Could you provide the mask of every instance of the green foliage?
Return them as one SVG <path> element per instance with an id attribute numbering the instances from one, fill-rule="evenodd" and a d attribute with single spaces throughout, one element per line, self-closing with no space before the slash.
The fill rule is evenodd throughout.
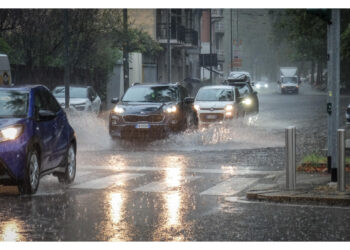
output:
<path id="1" fill-rule="evenodd" d="M 327 162 L 327 157 L 314 153 L 306 156 L 302 159 L 302 163 L 311 164 L 326 164 Z M 348 157 L 345 158 L 345 163 L 348 164 L 350 164 L 350 158 Z"/>
<path id="2" fill-rule="evenodd" d="M 10 50 L 10 47 L 4 39 L 0 37 L 0 53 L 8 54 Z"/>

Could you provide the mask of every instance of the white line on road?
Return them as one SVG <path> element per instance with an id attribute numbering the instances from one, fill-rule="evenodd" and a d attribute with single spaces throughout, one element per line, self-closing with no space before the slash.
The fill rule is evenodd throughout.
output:
<path id="1" fill-rule="evenodd" d="M 201 195 L 221 195 L 225 196 L 230 195 L 234 195 L 240 192 L 246 188 L 259 180 L 260 179 L 254 178 L 240 178 L 234 177 L 222 182 L 217 185 L 213 187 L 208 189 L 200 194 Z"/>
<path id="2" fill-rule="evenodd" d="M 74 185 L 69 188 L 88 189 L 104 189 L 113 186 L 119 186 L 125 184 L 126 181 L 137 178 L 144 175 L 145 174 L 140 174 L 120 173 L 122 174 L 118 174 L 105 177 L 96 179 L 91 181 L 89 181 L 75 185 Z"/>
<path id="3" fill-rule="evenodd" d="M 250 167 L 225 167 L 223 168 L 208 169 L 192 168 L 183 168 L 183 171 L 193 173 L 216 174 L 221 174 L 242 175 L 274 175 L 284 173 L 284 171 L 264 171 L 250 170 L 245 168 L 252 168 Z M 83 169 L 87 169 L 92 170 L 90 169 L 99 170 L 108 170 L 117 172 L 126 171 L 139 171 L 143 172 L 154 171 L 166 171 L 170 168 L 162 167 L 150 167 L 144 166 L 140 167 L 130 166 L 119 168 L 111 166 L 82 166 Z"/>
<path id="4" fill-rule="evenodd" d="M 173 182 L 170 182 L 167 180 L 157 182 L 153 182 L 143 186 L 137 188 L 132 191 L 136 192 L 166 192 L 170 190 L 178 188 L 184 185 L 185 184 L 195 180 L 201 178 L 200 176 L 186 176 L 182 178 Z"/>

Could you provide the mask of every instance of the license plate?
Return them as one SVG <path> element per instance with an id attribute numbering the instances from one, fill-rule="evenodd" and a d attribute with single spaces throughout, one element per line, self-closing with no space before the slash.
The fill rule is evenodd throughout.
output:
<path id="1" fill-rule="evenodd" d="M 134 126 L 138 129 L 149 129 L 150 127 L 150 125 L 148 124 L 137 124 Z"/>
<path id="2" fill-rule="evenodd" d="M 217 115 L 207 115 L 206 118 L 209 119 L 216 119 L 217 117 Z"/>

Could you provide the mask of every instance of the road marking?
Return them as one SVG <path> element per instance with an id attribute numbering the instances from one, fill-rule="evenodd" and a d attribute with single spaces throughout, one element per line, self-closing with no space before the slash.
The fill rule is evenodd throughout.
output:
<path id="1" fill-rule="evenodd" d="M 234 177 L 222 182 L 215 186 L 206 190 L 206 191 L 200 193 L 200 195 L 216 195 L 225 196 L 229 195 L 232 196 L 240 192 L 246 188 L 259 180 L 258 178 L 240 178 Z"/>
<path id="2" fill-rule="evenodd" d="M 176 189 L 188 183 L 197 179 L 202 178 L 199 176 L 186 176 L 177 181 L 176 179 L 176 181 L 172 183 L 167 180 L 165 180 L 157 182 L 153 182 L 143 186 L 137 188 L 132 191 L 137 192 L 167 192 L 171 190 Z"/>
<path id="3" fill-rule="evenodd" d="M 183 171 L 191 173 L 215 174 L 220 174 L 243 175 L 275 175 L 280 174 L 286 172 L 284 171 L 266 171 L 250 170 L 245 168 L 253 168 L 251 167 L 237 167 L 233 166 L 231 167 L 225 167 L 213 169 L 187 168 L 181 168 Z M 166 171 L 170 168 L 162 167 L 151 167 L 143 166 L 139 167 L 135 166 L 129 166 L 121 168 L 110 166 L 84 166 L 80 168 L 82 168 L 86 169 L 103 170 L 109 170 L 117 172 L 126 171 L 138 171 L 142 172 L 157 171 Z"/>
<path id="4" fill-rule="evenodd" d="M 126 181 L 137 178 L 144 175 L 145 174 L 140 174 L 120 173 L 122 174 L 118 174 L 105 177 L 96 179 L 91 181 L 84 182 L 76 185 L 71 186 L 70 188 L 85 189 L 104 189 L 113 186 L 119 186 L 124 185 Z"/>

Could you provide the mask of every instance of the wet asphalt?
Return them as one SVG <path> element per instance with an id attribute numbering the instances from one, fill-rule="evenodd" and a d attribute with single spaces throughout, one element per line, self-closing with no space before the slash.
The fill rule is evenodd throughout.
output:
<path id="1" fill-rule="evenodd" d="M 297 160 L 300 161 L 305 154 L 321 151 L 326 146 L 327 116 L 325 112 L 326 102 L 326 94 L 315 91 L 304 85 L 300 91 L 300 95 L 281 95 L 272 83 L 270 89 L 259 92 L 260 104 L 260 113 L 256 120 L 241 120 L 199 131 L 189 131 L 171 136 L 166 139 L 149 142 L 126 142 L 112 141 L 109 137 L 105 122 L 102 118 L 88 117 L 72 117 L 70 120 L 78 135 L 77 175 L 74 183 L 70 185 L 59 184 L 55 177 L 47 176 L 41 179 L 38 191 L 34 196 L 19 196 L 16 187 L 0 187 L 0 241 L 329 241 L 350 240 L 350 208 L 346 207 L 268 203 L 247 201 L 244 193 L 258 183 L 267 183 L 274 178 L 278 178 L 284 170 L 284 128 L 294 124 L 297 128 Z M 342 96 L 341 119 L 344 113 L 348 98 Z"/>

